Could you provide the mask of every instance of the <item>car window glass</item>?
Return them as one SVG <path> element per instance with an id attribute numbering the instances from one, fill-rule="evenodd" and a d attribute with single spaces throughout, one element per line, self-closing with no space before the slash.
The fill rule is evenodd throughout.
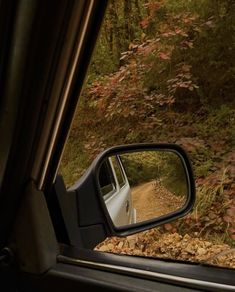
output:
<path id="1" fill-rule="evenodd" d="M 116 156 L 111 158 L 112 159 L 112 163 L 114 168 L 118 183 L 120 187 L 120 188 L 124 186 L 125 184 L 125 180 L 122 169 L 121 168 L 120 162 L 119 161 L 117 157 Z"/>
<path id="2" fill-rule="evenodd" d="M 194 1 L 146 0 L 128 1 L 110 1 L 87 78 L 87 82 L 82 93 L 60 168 L 62 174 L 67 186 L 72 186 L 82 175 L 97 155 L 106 148 L 117 145 L 136 143 L 176 143 L 186 150 L 192 163 L 196 185 L 196 203 L 193 211 L 183 218 L 148 231 L 125 238 L 109 238 L 98 246 L 97 250 L 158 258 L 168 258 L 187 262 L 208 263 L 224 267 L 235 268 L 235 104 L 234 100 L 235 82 L 235 2 L 226 0 L 218 1 L 200 0 Z M 104 179 L 104 186 L 113 184 Z M 122 177 L 117 172 L 118 180 Z"/>
<path id="3" fill-rule="evenodd" d="M 108 161 L 105 161 L 101 166 L 99 174 L 99 178 L 100 188 L 103 196 L 105 196 L 108 194 L 109 194 L 115 190 L 115 182 L 111 167 Z"/>

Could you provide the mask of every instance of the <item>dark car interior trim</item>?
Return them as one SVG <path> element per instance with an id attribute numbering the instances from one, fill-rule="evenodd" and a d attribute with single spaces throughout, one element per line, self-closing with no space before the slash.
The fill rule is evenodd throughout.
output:
<path id="1" fill-rule="evenodd" d="M 106 0 L 101 2 L 95 1 L 73 1 L 53 0 L 48 2 L 36 0 L 32 1 L 22 0 L 12 5 L 5 5 L 6 10 L 2 10 L 3 19 L 7 9 L 10 24 L 0 31 L 0 39 L 6 38 L 7 42 L 4 47 L 4 52 L 8 52 L 1 67 L 1 73 L 4 74 L 3 83 L 1 79 L 1 85 L 3 94 L 0 104 L 0 113 L 8 113 L 10 109 L 5 105 L 9 100 L 14 99 L 13 109 L 17 109 L 9 122 L 6 114 L 1 117 L 0 135 L 2 141 L 7 137 L 9 132 L 14 135 L 1 154 L 9 150 L 9 155 L 3 155 L 3 158 L 7 157 L 7 161 L 2 161 L 6 171 L 2 180 L 0 200 L 0 222 L 5 222 L 0 227 L 0 247 L 4 247 L 11 230 L 19 204 L 27 184 L 31 180 L 36 181 L 37 185 L 41 181 L 41 174 L 47 154 L 47 147 L 50 143 L 61 105 L 61 94 L 70 71 L 73 57 L 72 51 L 76 46 L 78 29 L 82 30 L 83 21 L 87 16 L 85 12 L 91 10 L 91 4 L 93 4 L 85 39 L 81 50 L 71 86 L 58 133 L 43 182 L 45 193 L 49 195 L 58 166 L 63 148 L 66 140 L 78 99 L 94 47 L 107 4 Z M 19 64 L 14 63 L 14 69 L 9 70 L 9 64 L 13 62 L 14 52 L 20 54 L 19 48 L 27 58 L 24 62 L 21 55 L 19 59 Z M 69 44 L 70 50 L 65 51 L 64 43 Z M 60 59 L 64 51 L 65 65 Z M 14 122 L 14 130 L 7 128 Z M 13 34 L 21 28 L 22 34 Z M 49 120 L 45 120 L 47 116 L 51 116 Z M 61 77 L 56 79 L 58 72 Z M 21 27 L 18 23 L 21 18 Z M 84 4 L 88 9 L 83 9 Z M 6 36 L 11 33 L 11 38 Z M 57 85 L 57 90 L 52 89 Z M 25 40 L 23 30 L 27 38 Z M 14 105 L 19 102 L 19 106 Z M 18 50 L 14 51 L 17 46 Z"/>
<path id="2" fill-rule="evenodd" d="M 165 281 L 169 283 L 186 286 L 198 289 L 208 289 L 214 291 L 235 291 L 235 286 L 234 271 L 227 269 L 193 263 L 188 263 L 177 261 L 161 259 L 157 259 L 124 255 L 119 255 L 101 252 L 71 248 L 66 246 L 62 249 L 62 253 L 58 257 L 58 261 L 62 263 L 68 263 L 76 265 L 111 271 L 118 273 L 122 273 L 150 279 L 154 279 L 158 281 Z"/>
<path id="3" fill-rule="evenodd" d="M 107 5 L 108 0 L 98 1 L 91 0 L 87 1 L 83 0 L 84 1 L 74 1 L 73 11 L 79 10 L 78 6 L 84 3 L 84 8 L 80 22 L 80 24 L 76 23 L 79 29 L 76 36 L 71 62 L 68 68 L 63 90 L 61 93 L 61 99 L 62 103 L 59 104 L 57 110 L 58 115 L 55 118 L 56 132 L 53 134 L 57 137 L 52 137 L 51 144 L 51 155 L 43 162 L 47 161 L 45 165 L 43 165 L 44 173 L 39 182 L 41 187 L 48 193 L 50 190 L 52 184 L 55 180 L 59 164 L 69 132 L 77 105 L 79 96 L 81 92 L 84 81 L 90 61 L 96 42 L 100 28 Z M 64 107 L 63 116 L 61 116 L 60 110 L 61 105 Z M 73 18 L 76 20 L 77 16 L 73 14 Z M 63 98 L 66 99 L 66 104 L 64 104 Z M 68 28 L 68 34 L 71 29 L 75 28 Z M 82 38 L 82 43 L 80 38 Z"/>
<path id="4" fill-rule="evenodd" d="M 79 266 L 83 266 L 88 267 L 114 272 L 143 278 L 148 279 L 165 282 L 169 284 L 180 285 L 193 288 L 202 289 L 210 289 L 213 291 L 234 291 L 234 286 L 212 282 L 204 281 L 191 278 L 181 277 L 168 274 L 159 273 L 145 270 L 141 270 L 134 268 L 127 267 L 107 264 L 90 262 L 86 260 L 74 259 L 72 260 L 69 258 L 61 256 L 60 260 L 64 263 L 71 264 L 75 264 Z"/>
<path id="5" fill-rule="evenodd" d="M 161 282 L 157 282 L 149 279 L 144 279 L 122 274 L 123 273 L 115 273 L 99 269 L 77 266 L 69 264 L 58 263 L 54 268 L 49 271 L 41 278 L 32 275 L 24 274 L 21 275 L 21 286 L 25 289 L 22 291 L 44 291 L 55 291 L 59 292 L 64 291 L 88 291 L 105 292 L 109 291 L 112 292 L 116 291 L 129 292 L 182 292 L 203 291 L 196 289 L 183 287 Z"/>

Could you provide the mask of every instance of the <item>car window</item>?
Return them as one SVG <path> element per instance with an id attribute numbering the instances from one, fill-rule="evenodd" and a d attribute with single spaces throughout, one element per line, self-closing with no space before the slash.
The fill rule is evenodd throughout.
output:
<path id="1" fill-rule="evenodd" d="M 234 95 L 235 87 L 235 4 L 231 0 L 215 1 L 206 0 L 190 1 L 186 0 L 174 1 L 147 1 L 143 0 L 131 1 L 110 1 L 87 78 L 87 82 L 82 94 L 61 164 L 60 170 L 68 187 L 73 185 L 82 175 L 97 155 L 106 148 L 116 145 L 147 142 L 176 143 L 186 150 L 192 163 L 196 185 L 196 202 L 193 212 L 183 218 L 148 231 L 125 238 L 109 238 L 95 249 L 122 254 L 137 255 L 158 258 L 166 258 L 188 262 L 207 263 L 224 267 L 235 268 L 235 110 Z M 105 194 L 114 187 L 111 177 L 105 175 L 101 178 L 103 187 L 108 189 Z M 114 162 L 117 178 L 122 184 L 122 176 Z M 172 173 L 173 179 L 178 173 Z"/>
<path id="2" fill-rule="evenodd" d="M 114 178 L 113 173 L 108 160 L 106 160 L 101 166 L 99 174 L 99 180 L 101 192 L 104 197 L 106 197 L 111 194 L 116 190 L 116 186 Z"/>
<path id="3" fill-rule="evenodd" d="M 120 188 L 124 186 L 126 181 L 125 180 L 124 176 L 123 171 L 121 168 L 120 162 L 119 161 L 117 157 L 117 156 L 111 158 L 113 167 L 114 167 L 115 172 L 118 183 Z"/>

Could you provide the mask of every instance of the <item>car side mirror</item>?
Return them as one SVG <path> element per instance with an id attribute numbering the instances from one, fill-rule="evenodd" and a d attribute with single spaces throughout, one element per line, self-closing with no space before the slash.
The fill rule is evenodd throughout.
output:
<path id="1" fill-rule="evenodd" d="M 192 210 L 195 200 L 195 186 L 192 169 L 191 165 L 186 153 L 180 146 L 173 144 L 134 144 L 113 147 L 106 150 L 99 155 L 94 161 L 86 173 L 73 187 L 69 189 L 69 192 L 75 192 L 76 196 L 79 227 L 82 233 L 87 246 L 93 246 L 104 239 L 108 236 L 125 236 L 152 228 L 166 223 L 184 216 Z"/>
<path id="2" fill-rule="evenodd" d="M 195 190 L 190 163 L 183 149 L 175 145 L 154 145 L 133 145 L 117 147 L 109 149 L 102 153 L 96 163 L 95 170 L 96 187 L 97 187 L 103 211 L 112 230 L 118 235 L 130 233 L 157 226 L 176 219 L 185 215 L 192 209 L 195 198 Z"/>

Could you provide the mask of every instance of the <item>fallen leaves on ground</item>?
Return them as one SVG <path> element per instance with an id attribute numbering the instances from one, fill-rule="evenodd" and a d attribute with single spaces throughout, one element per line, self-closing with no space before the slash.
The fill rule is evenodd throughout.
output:
<path id="1" fill-rule="evenodd" d="M 235 250 L 228 245 L 224 244 L 215 244 L 197 237 L 193 237 L 187 234 L 183 236 L 177 233 L 168 233 L 162 234 L 156 229 L 121 238 L 117 237 L 108 238 L 97 246 L 96 246 L 95 250 L 105 252 L 138 256 L 143 256 L 162 259 L 170 259 L 208 264 L 230 268 L 235 268 Z"/>

